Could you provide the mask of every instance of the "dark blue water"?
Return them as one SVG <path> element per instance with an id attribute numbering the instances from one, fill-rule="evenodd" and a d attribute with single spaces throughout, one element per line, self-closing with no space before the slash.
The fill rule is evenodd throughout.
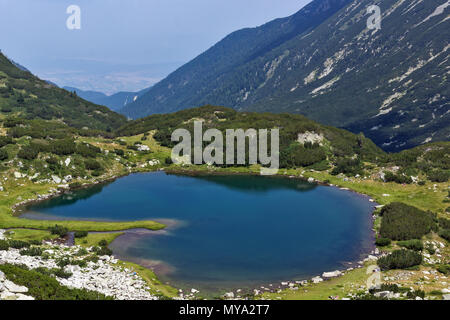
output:
<path id="1" fill-rule="evenodd" d="M 163 173 L 132 174 L 109 184 L 79 191 L 35 205 L 24 216 L 31 218 L 41 218 L 105 220 L 138 220 L 147 219 L 161 221 L 170 226 L 162 232 L 137 231 L 118 238 L 111 246 L 116 255 L 154 268 L 161 279 L 179 287 L 193 287 L 208 290 L 218 290 L 301 279 L 345 267 L 347 262 L 358 260 L 363 253 L 370 251 L 373 240 L 371 214 L 373 206 L 366 197 L 332 187 L 318 186 L 293 179 L 252 176 L 222 176 L 192 177 L 169 175 Z"/>

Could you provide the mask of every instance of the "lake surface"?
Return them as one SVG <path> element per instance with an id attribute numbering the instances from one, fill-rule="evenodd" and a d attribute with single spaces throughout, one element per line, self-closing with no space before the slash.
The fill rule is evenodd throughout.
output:
<path id="1" fill-rule="evenodd" d="M 32 206 L 22 217 L 37 219 L 76 219 L 117 221 L 140 220 L 156 220 L 168 225 L 167 229 L 158 232 L 136 230 L 118 238 L 111 246 L 116 256 L 153 268 L 161 280 L 182 288 L 196 288 L 211 292 L 293 280 L 305 279 L 325 272 L 344 268 L 372 250 L 373 238 L 371 213 L 375 204 L 369 202 L 367 197 L 333 187 L 319 186 L 295 179 L 253 176 L 218 176 L 192 177 L 173 175 L 159 172 L 130 175 L 107 184 L 73 192 Z"/>

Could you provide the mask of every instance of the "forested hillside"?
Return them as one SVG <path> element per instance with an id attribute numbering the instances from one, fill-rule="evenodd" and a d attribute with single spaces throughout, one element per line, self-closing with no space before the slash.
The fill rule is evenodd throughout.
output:
<path id="1" fill-rule="evenodd" d="M 397 151 L 413 147 L 427 142 L 446 141 L 450 138 L 449 87 L 448 79 L 450 26 L 449 13 L 450 8 L 448 0 L 377 0 L 334 1 L 328 0 L 315 0 L 293 16 L 283 19 L 279 19 L 257 28 L 235 32 L 155 86 L 137 102 L 126 107 L 123 112 L 134 118 L 155 113 L 165 113 L 206 104 L 230 106 L 237 110 L 298 113 L 325 124 L 346 128 L 355 133 L 363 132 L 379 146 L 388 151 Z M 375 4 L 380 7 L 382 15 L 381 30 L 367 29 L 367 21 L 372 13 L 367 12 L 368 7 Z"/>
<path id="2" fill-rule="evenodd" d="M 0 52 L 0 113 L 4 116 L 15 116 L 27 119 L 57 120 L 77 129 L 111 131 L 126 123 L 126 118 L 123 116 L 111 111 L 106 107 L 96 105 L 80 98 L 75 94 L 54 86 L 38 78 L 27 71 L 20 69 Z"/>

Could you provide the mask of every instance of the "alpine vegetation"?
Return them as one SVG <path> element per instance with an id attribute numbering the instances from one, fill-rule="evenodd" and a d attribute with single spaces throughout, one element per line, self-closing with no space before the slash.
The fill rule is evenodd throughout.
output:
<path id="1" fill-rule="evenodd" d="M 270 167 L 261 167 L 261 175 L 272 175 L 277 174 L 279 167 L 279 129 L 271 129 L 270 151 L 268 145 L 268 129 L 249 129 L 245 131 L 242 129 L 226 129 L 226 134 L 225 153 L 224 150 L 224 139 L 222 131 L 214 128 L 208 129 L 203 135 L 202 125 L 202 121 L 194 121 L 194 145 L 192 149 L 192 140 L 191 133 L 186 129 L 176 129 L 172 134 L 172 142 L 180 142 L 172 150 L 172 161 L 176 164 L 192 164 L 192 157 L 194 164 L 199 165 L 206 163 L 210 165 L 222 165 L 225 163 L 228 165 L 245 165 L 247 158 L 250 165 L 259 164 Z M 211 143 L 203 149 L 204 142 L 211 142 Z M 246 143 L 248 139 L 248 148 Z M 248 155 L 245 153 L 248 150 Z"/>

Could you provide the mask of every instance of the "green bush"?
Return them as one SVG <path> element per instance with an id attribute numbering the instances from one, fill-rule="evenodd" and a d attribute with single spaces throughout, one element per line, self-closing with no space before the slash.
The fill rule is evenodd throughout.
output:
<path id="1" fill-rule="evenodd" d="M 446 170 L 447 171 L 441 170 L 436 170 L 429 172 L 428 175 L 427 174 L 429 180 L 433 182 L 437 182 L 439 183 L 446 182 L 449 180 L 450 176 L 450 171 Z"/>
<path id="2" fill-rule="evenodd" d="M 124 156 L 125 153 L 124 150 L 120 149 L 116 149 L 115 148 L 114 153 L 119 156 Z"/>
<path id="3" fill-rule="evenodd" d="M 83 186 L 82 185 L 80 182 L 72 182 L 74 183 L 70 183 L 69 186 L 70 189 L 77 189 Z"/>
<path id="4" fill-rule="evenodd" d="M 68 229 L 62 226 L 56 225 L 52 227 L 48 230 L 52 233 L 50 234 L 61 236 L 59 237 L 63 237 L 68 233 Z"/>
<path id="5" fill-rule="evenodd" d="M 104 247 L 106 247 L 108 245 L 107 241 L 103 239 L 104 240 L 99 241 L 99 246 Z"/>
<path id="6" fill-rule="evenodd" d="M 450 264 L 447 264 L 443 265 L 439 265 L 437 268 L 437 270 L 441 273 L 446 275 L 450 274 Z"/>
<path id="7" fill-rule="evenodd" d="M 15 143 L 13 139 L 11 137 L 7 136 L 0 136 L 0 148 L 10 144 L 14 144 Z"/>
<path id="8" fill-rule="evenodd" d="M 39 152 L 35 147 L 29 146 L 25 146 L 18 152 L 17 156 L 22 159 L 27 160 L 32 160 L 36 159 L 39 154 Z"/>
<path id="9" fill-rule="evenodd" d="M 41 256 L 43 252 L 43 250 L 41 248 L 37 247 L 32 247 L 28 249 L 24 249 L 19 252 L 21 255 L 32 256 Z"/>
<path id="10" fill-rule="evenodd" d="M 439 232 L 439 236 L 443 238 L 448 241 L 450 241 L 450 229 L 444 229 Z"/>
<path id="11" fill-rule="evenodd" d="M 3 161 L 8 159 L 9 157 L 8 153 L 5 149 L 1 148 L 0 151 L 0 161 Z"/>
<path id="12" fill-rule="evenodd" d="M 112 255 L 112 250 L 105 246 L 100 246 L 102 247 L 96 247 L 94 248 L 94 252 L 99 256 L 110 255 L 108 256 Z"/>
<path id="13" fill-rule="evenodd" d="M 75 153 L 76 151 L 76 145 L 74 141 L 70 139 L 63 139 L 59 140 L 56 140 L 51 143 L 51 152 L 54 154 L 62 156 L 70 155 Z"/>
<path id="14" fill-rule="evenodd" d="M 165 159 L 165 163 L 166 165 L 170 165 L 173 164 L 172 158 L 170 157 L 166 157 Z"/>
<path id="15" fill-rule="evenodd" d="M 388 256 L 382 257 L 378 260 L 378 264 L 383 271 L 387 270 L 396 269 L 402 269 L 409 268 L 415 266 L 420 265 L 422 261 L 422 255 L 414 251 L 401 249 L 403 250 L 398 250 L 394 251 L 390 254 Z"/>
<path id="16" fill-rule="evenodd" d="M 77 231 L 77 233 L 76 231 L 74 235 L 75 237 L 76 238 L 83 238 L 88 236 L 88 232 L 86 231 Z"/>
<path id="17" fill-rule="evenodd" d="M 8 240 L 9 247 L 12 248 L 17 249 L 21 249 L 30 247 L 30 244 L 27 242 L 19 240 Z"/>
<path id="18" fill-rule="evenodd" d="M 439 223 L 439 226 L 443 229 L 450 229 L 450 219 L 440 218 L 438 219 Z"/>
<path id="19" fill-rule="evenodd" d="M 61 278 L 66 279 L 70 278 L 73 274 L 71 272 L 67 272 L 62 268 L 61 268 L 53 271 L 53 274 L 57 277 Z"/>
<path id="20" fill-rule="evenodd" d="M 3 251 L 9 250 L 9 245 L 8 241 L 4 240 L 0 240 L 0 251 L 5 250 Z"/>
<path id="21" fill-rule="evenodd" d="M 424 248 L 424 246 L 421 240 L 414 239 L 414 240 L 399 241 L 398 244 L 400 246 L 411 250 L 418 251 L 422 251 Z"/>
<path id="22" fill-rule="evenodd" d="M 435 217 L 432 213 L 426 212 L 405 204 L 396 202 L 397 203 L 392 203 L 384 207 L 381 212 L 382 218 L 380 233 L 382 237 L 394 240 L 406 240 L 419 239 L 433 230 L 437 230 L 437 225 Z"/>
<path id="23" fill-rule="evenodd" d="M 343 159 L 338 159 L 335 164 L 335 167 L 331 172 L 332 175 L 344 174 L 350 176 L 354 176 L 358 174 L 362 175 L 364 173 L 363 170 L 360 158 L 353 159 L 345 158 Z"/>
<path id="24" fill-rule="evenodd" d="M 56 262 L 57 266 L 61 268 L 65 268 L 64 267 L 72 264 L 72 263 L 71 259 L 70 259 L 66 257 L 67 258 L 59 258 Z"/>
<path id="25" fill-rule="evenodd" d="M 76 148 L 76 153 L 77 153 L 86 158 L 91 157 L 91 158 L 95 158 L 97 155 L 97 154 L 101 153 L 101 149 L 92 145 L 82 143 L 84 144 L 78 144 Z"/>
<path id="26" fill-rule="evenodd" d="M 425 292 L 422 290 L 412 290 L 414 291 L 409 291 L 407 294 L 407 298 L 415 300 L 417 297 L 421 297 L 419 298 L 424 299 L 425 297 Z"/>
<path id="27" fill-rule="evenodd" d="M 376 245 L 382 247 L 387 246 L 391 244 L 391 239 L 385 238 L 380 238 L 376 239 Z"/>
<path id="28" fill-rule="evenodd" d="M 88 170 L 98 170 L 102 169 L 102 168 L 101 164 L 97 161 L 93 159 L 88 159 L 84 161 L 85 165 L 85 168 Z"/>
<path id="29" fill-rule="evenodd" d="M 385 181 L 388 182 L 395 182 L 399 184 L 411 184 L 413 181 L 411 177 L 400 174 L 395 174 L 391 172 L 385 172 Z"/>
<path id="30" fill-rule="evenodd" d="M 88 254 L 88 251 L 84 248 L 80 248 L 75 255 L 78 256 L 84 256 Z"/>

